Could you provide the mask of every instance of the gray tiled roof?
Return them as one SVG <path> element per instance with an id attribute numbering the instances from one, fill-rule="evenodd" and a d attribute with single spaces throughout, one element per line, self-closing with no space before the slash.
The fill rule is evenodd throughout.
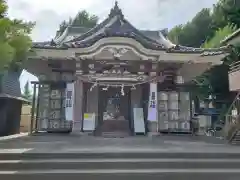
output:
<path id="1" fill-rule="evenodd" d="M 110 13 L 106 19 L 101 23 L 91 29 L 86 28 L 82 27 L 72 27 L 71 25 L 58 37 L 50 42 L 46 43 L 34 43 L 32 48 L 52 48 L 56 49 L 79 48 L 84 48 L 89 47 L 101 39 L 107 37 L 124 37 L 131 38 L 137 41 L 142 44 L 145 48 L 149 49 L 158 50 L 163 50 L 169 53 L 201 53 L 205 56 L 209 54 L 210 55 L 226 53 L 225 52 L 229 47 L 225 47 L 218 49 L 207 49 L 187 47 L 173 44 L 170 40 L 166 37 L 167 33 L 166 29 L 161 31 L 139 30 L 137 29 L 130 23 L 125 19 L 123 14 L 117 3 L 116 3 L 114 7 L 112 8 Z"/>
<path id="2" fill-rule="evenodd" d="M 1 86 L 0 93 L 4 93 L 12 96 L 21 97 L 21 93 L 19 77 L 20 76 L 19 72 L 15 72 L 9 71 L 10 72 L 6 72 L 1 76 L 0 85 Z"/>

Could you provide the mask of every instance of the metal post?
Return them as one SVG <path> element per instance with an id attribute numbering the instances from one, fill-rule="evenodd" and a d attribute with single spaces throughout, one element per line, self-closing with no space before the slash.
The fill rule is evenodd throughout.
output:
<path id="1" fill-rule="evenodd" d="M 34 83 L 33 92 L 32 109 L 31 107 L 31 116 L 30 131 L 30 136 L 33 132 L 33 127 L 34 117 L 35 111 L 36 97 L 35 99 L 36 95 L 36 83 Z"/>

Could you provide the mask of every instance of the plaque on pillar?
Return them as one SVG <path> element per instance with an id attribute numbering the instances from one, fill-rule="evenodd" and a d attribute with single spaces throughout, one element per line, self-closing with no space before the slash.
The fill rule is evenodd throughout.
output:
<path id="1" fill-rule="evenodd" d="M 145 133 L 145 126 L 143 114 L 143 108 L 133 108 L 134 116 L 134 132 L 137 133 Z"/>
<path id="2" fill-rule="evenodd" d="M 155 83 L 150 83 L 150 93 L 149 100 L 148 115 L 148 120 L 150 121 L 157 122 L 158 117 L 157 116 L 157 84 Z"/>

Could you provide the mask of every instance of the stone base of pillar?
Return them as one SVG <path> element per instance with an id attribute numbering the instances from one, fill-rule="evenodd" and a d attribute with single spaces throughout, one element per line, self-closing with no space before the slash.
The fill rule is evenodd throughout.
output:
<path id="1" fill-rule="evenodd" d="M 81 134 L 82 121 L 75 121 L 73 122 L 72 133 L 75 134 Z"/>
<path id="2" fill-rule="evenodd" d="M 148 136 L 154 136 L 159 135 L 158 128 L 157 129 L 158 123 L 156 122 L 148 121 L 147 126 L 148 124 Z"/>

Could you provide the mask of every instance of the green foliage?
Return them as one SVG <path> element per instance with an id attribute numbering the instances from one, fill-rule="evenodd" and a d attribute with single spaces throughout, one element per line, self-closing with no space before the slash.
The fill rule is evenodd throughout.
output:
<path id="1" fill-rule="evenodd" d="M 70 17 L 68 21 L 65 20 L 60 24 L 59 29 L 59 33 L 62 34 L 68 26 L 68 25 L 84 27 L 88 28 L 92 28 L 97 25 L 98 19 L 99 18 L 95 15 L 93 15 L 89 13 L 85 10 L 82 11 L 80 11 L 77 15 L 74 20 L 71 18 Z"/>
<path id="2" fill-rule="evenodd" d="M 27 55 L 29 50 L 31 47 L 31 40 L 29 36 L 29 34 L 31 31 L 34 25 L 34 23 L 28 22 L 23 22 L 22 20 L 12 19 L 14 20 L 10 19 L 6 16 L 7 9 L 7 5 L 5 1 L 1 0 L 0 3 L 0 55 L 1 53 L 0 60 L 0 71 L 2 71 L 6 68 L 15 68 L 12 70 L 17 70 L 21 69 L 21 64 L 27 59 Z"/>
<path id="3" fill-rule="evenodd" d="M 184 25 L 180 25 L 175 27 L 170 31 L 169 35 L 169 39 L 175 43 L 187 46 L 197 47 L 212 48 L 221 46 L 221 41 L 227 36 L 231 34 L 235 29 L 240 27 L 240 0 L 219 0 L 213 7 L 211 12 L 210 9 L 204 9 L 197 14 L 191 21 Z M 232 53 L 222 61 L 224 61 L 222 66 L 217 66 L 213 68 L 196 79 L 197 84 L 201 86 L 195 92 L 199 98 L 203 99 L 207 98 L 211 94 L 217 97 L 217 101 L 228 101 L 230 94 L 228 86 L 228 74 L 229 64 L 239 59 L 240 50 L 240 46 L 236 46 Z"/>
<path id="4" fill-rule="evenodd" d="M 73 21 L 72 24 L 74 26 L 80 26 L 90 28 L 94 27 L 97 23 L 98 21 L 98 17 L 94 15 L 92 15 L 86 11 L 84 9 L 82 12 L 81 10 Z"/>
<path id="5" fill-rule="evenodd" d="M 222 12 L 224 16 L 226 21 L 231 22 L 229 23 L 236 25 L 239 29 L 240 27 L 240 1 L 238 0 L 219 0 L 220 7 L 222 7 Z"/>
<path id="6" fill-rule="evenodd" d="M 182 35 L 184 32 L 184 28 L 183 30 L 184 26 L 182 25 L 178 25 L 176 26 L 172 29 L 171 30 L 168 34 L 168 38 L 174 43 L 176 44 L 180 44 L 181 40 L 181 39 L 179 41 L 179 38 L 183 36 Z"/>
<path id="7" fill-rule="evenodd" d="M 179 44 L 192 47 L 199 47 L 210 37 L 208 36 L 214 33 L 214 31 L 212 28 L 212 19 L 210 11 L 210 9 L 204 8 L 190 21 L 185 25 L 179 25 L 173 28 L 169 33 L 169 39 L 178 44 Z"/>
<path id="8" fill-rule="evenodd" d="M 203 44 L 203 48 L 216 48 L 221 46 L 221 41 L 231 34 L 236 30 L 236 27 L 235 27 L 228 25 L 224 27 L 219 29 L 215 32 L 213 37 L 209 40 L 207 41 Z"/>
<path id="9" fill-rule="evenodd" d="M 24 90 L 22 96 L 26 99 L 30 101 L 32 100 L 32 96 L 33 96 L 29 86 L 29 82 L 27 82 L 24 87 Z"/>
<path id="10" fill-rule="evenodd" d="M 5 0 L 0 0 L 0 18 L 2 18 L 6 16 L 7 8 L 8 8 Z"/>

